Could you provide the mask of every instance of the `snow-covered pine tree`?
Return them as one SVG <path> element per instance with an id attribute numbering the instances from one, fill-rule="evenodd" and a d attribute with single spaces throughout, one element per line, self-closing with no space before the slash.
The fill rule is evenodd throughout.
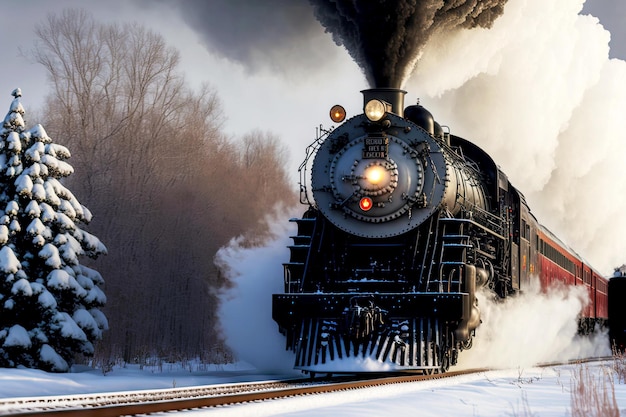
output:
<path id="1" fill-rule="evenodd" d="M 106 249 L 99 239 L 80 228 L 91 220 L 91 214 L 59 180 L 73 173 L 73 168 L 65 161 L 71 156 L 67 148 L 53 142 L 40 124 L 27 130 L 24 120 L 24 109 L 20 102 L 21 90 L 17 89 L 12 92 L 14 99 L 0 129 L 0 367 L 24 366 L 58 372 L 68 371 L 76 354 L 92 355 L 94 350 L 93 342 L 101 338 L 103 330 L 108 328 L 107 320 L 100 309 L 107 300 L 101 288 L 105 282 L 98 272 L 80 263 L 79 259 L 84 256 L 93 257 L 106 253 Z"/>

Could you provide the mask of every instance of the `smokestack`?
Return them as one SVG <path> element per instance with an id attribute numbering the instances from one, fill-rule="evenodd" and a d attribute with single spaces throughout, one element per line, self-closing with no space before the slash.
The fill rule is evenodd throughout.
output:
<path id="1" fill-rule="evenodd" d="M 404 107 L 404 97 L 407 91 L 395 88 L 373 88 L 360 91 L 364 97 L 364 107 L 367 102 L 373 99 L 377 99 L 385 102 L 391 105 L 392 111 L 393 113 L 403 117 Z"/>

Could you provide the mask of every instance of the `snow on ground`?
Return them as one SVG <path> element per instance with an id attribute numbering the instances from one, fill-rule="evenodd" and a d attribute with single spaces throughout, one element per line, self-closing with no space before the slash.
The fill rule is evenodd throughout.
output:
<path id="1" fill-rule="evenodd" d="M 281 378 L 283 376 L 257 372 L 251 365 L 243 363 L 237 364 L 213 365 L 184 364 L 164 364 L 160 366 L 146 366 L 134 365 L 114 366 L 112 370 L 105 375 L 102 370 L 84 366 L 75 366 L 71 373 L 50 373 L 34 369 L 10 369 L 0 368 L 0 402 L 5 398 L 46 396 L 157 389 L 215 384 L 222 384 Z"/>
<path id="2" fill-rule="evenodd" d="M 335 416 L 350 417 L 405 415 L 434 416 L 572 416 L 572 390 L 586 389 L 590 392 L 607 393 L 610 400 L 615 392 L 616 407 L 626 414 L 626 384 L 620 382 L 612 362 L 592 363 L 543 368 L 533 367 L 494 371 L 428 382 L 397 385 L 338 393 L 289 398 L 283 400 L 190 411 L 183 414 L 192 416 L 217 415 L 225 417 L 232 416 L 295 416 L 306 417 Z M 149 389 L 218 384 L 256 380 L 278 379 L 282 376 L 259 373 L 245 364 L 205 366 L 201 369 L 172 365 L 141 368 L 137 366 L 117 367 L 105 375 L 100 371 L 89 368 L 76 369 L 73 373 L 55 374 L 29 369 L 0 369 L 0 415 L 2 398 L 27 397 Z M 581 415 L 600 415 L 588 411 Z"/>
<path id="3" fill-rule="evenodd" d="M 577 372 L 576 365 L 551 368 L 533 368 L 508 371 L 495 371 L 428 382 L 397 385 L 316 396 L 310 396 L 256 404 L 246 404 L 217 409 L 192 411 L 185 414 L 196 416 L 218 415 L 222 417 L 235 416 L 239 417 L 250 416 L 288 416 L 309 417 L 332 416 L 350 417 L 409 415 L 441 417 L 446 416 L 571 416 L 572 372 Z M 617 406 L 626 412 L 626 386 L 615 384 Z M 605 368 L 597 364 L 586 367 L 593 375 L 602 376 Z M 595 414 L 583 413 L 587 417 Z"/>

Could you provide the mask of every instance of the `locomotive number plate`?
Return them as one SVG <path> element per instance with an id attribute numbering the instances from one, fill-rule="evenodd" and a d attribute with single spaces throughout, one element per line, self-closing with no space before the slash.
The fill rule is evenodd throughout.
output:
<path id="1" fill-rule="evenodd" d="M 367 137 L 364 141 L 364 147 L 362 155 L 363 159 L 383 158 L 387 158 L 388 154 L 388 149 L 389 139 L 384 137 Z"/>

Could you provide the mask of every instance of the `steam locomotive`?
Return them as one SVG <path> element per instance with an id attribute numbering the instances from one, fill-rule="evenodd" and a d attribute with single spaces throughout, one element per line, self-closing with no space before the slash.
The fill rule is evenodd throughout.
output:
<path id="1" fill-rule="evenodd" d="M 320 130 L 300 169 L 301 203 L 309 205 L 302 218 L 290 219 L 297 224 L 288 262 L 284 264 L 284 293 L 273 295 L 272 315 L 286 339 L 286 347 L 295 352 L 295 368 L 311 373 L 322 372 L 338 373 L 373 370 L 399 371 L 444 372 L 457 363 L 459 352 L 470 348 L 482 317 L 476 295 L 478 288 L 487 287 L 502 300 L 523 291 L 537 275 L 545 287 L 556 282 L 587 287 L 591 302 L 580 314 L 580 332 L 587 333 L 608 320 L 608 281 L 537 221 L 523 197 L 488 154 L 469 141 L 455 135 L 435 121 L 431 113 L 418 104 L 404 108 L 405 90 L 386 88 L 364 89 L 364 112 L 347 120 L 342 106 L 332 107 L 330 117 L 338 126 L 330 130 Z"/>

